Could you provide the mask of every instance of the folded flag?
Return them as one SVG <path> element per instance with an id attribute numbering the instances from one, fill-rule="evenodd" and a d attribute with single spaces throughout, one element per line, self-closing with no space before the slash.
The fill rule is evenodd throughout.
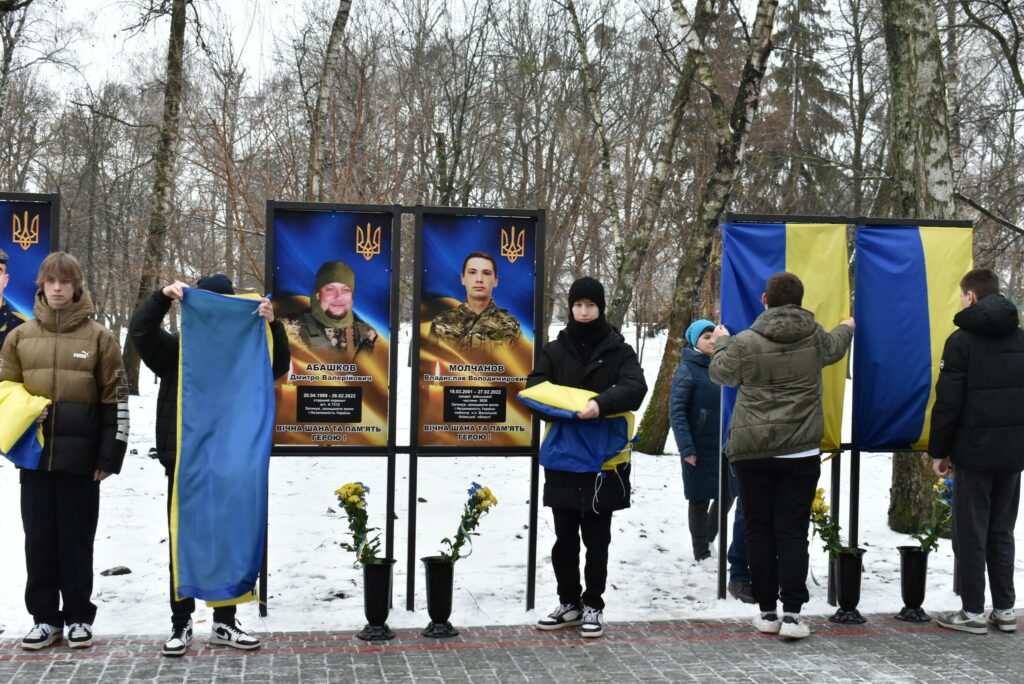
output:
<path id="1" fill-rule="evenodd" d="M 257 295 L 229 296 L 188 288 L 182 301 L 178 392 L 177 461 L 171 508 L 171 542 L 174 586 L 177 597 L 197 597 L 218 606 L 250 601 L 261 566 L 267 517 L 268 472 L 274 416 L 274 387 L 271 367 L 272 349 L 268 323 L 256 314 Z"/>
<path id="2" fill-rule="evenodd" d="M 583 473 L 596 473 L 602 470 L 610 470 L 620 463 L 629 461 L 635 418 L 633 412 L 625 412 L 595 419 L 582 420 L 577 415 L 597 393 L 588 390 L 558 385 L 546 381 L 517 393 L 519 400 L 532 409 L 552 419 L 548 421 L 540 452 L 540 462 L 542 466 L 556 470 Z"/>
<path id="3" fill-rule="evenodd" d="M 0 423 L 0 453 L 18 467 L 34 470 L 38 468 L 44 442 L 42 427 L 37 421 L 40 414 L 50 403 L 49 399 L 30 394 L 21 382 L 3 381 L 0 385 L 0 416 L 4 416 Z"/>

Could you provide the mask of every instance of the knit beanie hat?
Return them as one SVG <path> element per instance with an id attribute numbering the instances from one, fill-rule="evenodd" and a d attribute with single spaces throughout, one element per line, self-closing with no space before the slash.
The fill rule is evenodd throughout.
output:
<path id="1" fill-rule="evenodd" d="M 215 274 L 207 275 L 200 278 L 197 282 L 197 288 L 208 291 L 224 295 L 234 295 L 235 293 L 231 280 L 225 275 L 220 272 Z"/>
<path id="2" fill-rule="evenodd" d="M 355 282 L 354 273 L 351 268 L 341 261 L 328 261 L 323 264 L 316 273 L 316 283 L 314 291 L 318 291 L 327 284 L 334 283 L 342 283 L 349 287 L 353 292 L 355 288 Z"/>
<path id="3" fill-rule="evenodd" d="M 703 333 L 708 330 L 714 330 L 716 326 L 713 322 L 705 319 L 701 319 L 693 322 L 687 329 L 684 336 L 692 348 L 696 349 L 698 340 Z"/>
<path id="4" fill-rule="evenodd" d="M 585 276 L 574 281 L 569 290 L 568 295 L 568 303 L 570 310 L 576 301 L 583 299 L 587 299 L 595 303 L 598 307 L 601 317 L 604 317 L 605 307 L 605 295 L 603 286 L 600 282 L 593 278 Z"/>

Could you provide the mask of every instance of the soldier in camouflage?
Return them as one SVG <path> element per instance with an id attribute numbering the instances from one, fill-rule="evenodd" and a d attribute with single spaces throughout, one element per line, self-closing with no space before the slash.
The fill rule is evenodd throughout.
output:
<path id="1" fill-rule="evenodd" d="M 353 309 L 353 302 L 355 287 L 354 274 L 351 268 L 341 261 L 328 261 L 321 266 L 316 275 L 315 289 L 310 300 L 310 309 L 286 320 L 284 325 L 290 336 L 298 340 L 314 353 L 324 350 L 338 354 L 346 361 L 354 360 L 358 354 L 372 351 L 379 335 L 373 327 L 356 316 Z"/>
<path id="2" fill-rule="evenodd" d="M 520 323 L 507 310 L 496 306 L 491 293 L 498 283 L 497 264 L 492 256 L 483 252 L 472 252 L 465 258 L 462 269 L 461 281 L 466 290 L 466 300 L 460 306 L 443 312 L 434 317 L 429 334 L 436 339 L 461 349 L 477 349 L 495 345 L 515 345 L 521 337 Z"/>
<path id="3" fill-rule="evenodd" d="M 25 318 L 12 310 L 4 298 L 4 291 L 9 280 L 9 275 L 7 272 L 9 257 L 4 251 L 0 250 L 0 348 L 2 348 L 6 336 L 25 320 Z"/>

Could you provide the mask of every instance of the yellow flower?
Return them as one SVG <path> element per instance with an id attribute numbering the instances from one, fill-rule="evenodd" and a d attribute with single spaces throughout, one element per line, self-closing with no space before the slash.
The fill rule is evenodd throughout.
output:
<path id="1" fill-rule="evenodd" d="M 365 507 L 365 502 L 360 499 L 359 500 L 358 499 L 354 505 L 356 506 L 356 507 L 361 509 Z"/>
<path id="2" fill-rule="evenodd" d="M 351 495 L 345 498 L 345 504 L 355 504 L 361 501 L 360 497 L 356 495 Z"/>

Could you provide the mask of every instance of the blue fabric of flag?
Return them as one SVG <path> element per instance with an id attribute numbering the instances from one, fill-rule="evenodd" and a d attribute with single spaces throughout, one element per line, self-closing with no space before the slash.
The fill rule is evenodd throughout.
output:
<path id="1" fill-rule="evenodd" d="M 265 320 L 257 315 L 258 300 L 251 296 L 230 297 L 188 288 L 182 303 L 178 415 L 178 456 L 172 506 L 172 543 L 176 592 L 179 597 L 194 597 L 213 602 L 239 602 L 251 595 L 260 571 L 267 518 L 268 471 L 274 416 L 274 398 L 269 329 Z"/>

